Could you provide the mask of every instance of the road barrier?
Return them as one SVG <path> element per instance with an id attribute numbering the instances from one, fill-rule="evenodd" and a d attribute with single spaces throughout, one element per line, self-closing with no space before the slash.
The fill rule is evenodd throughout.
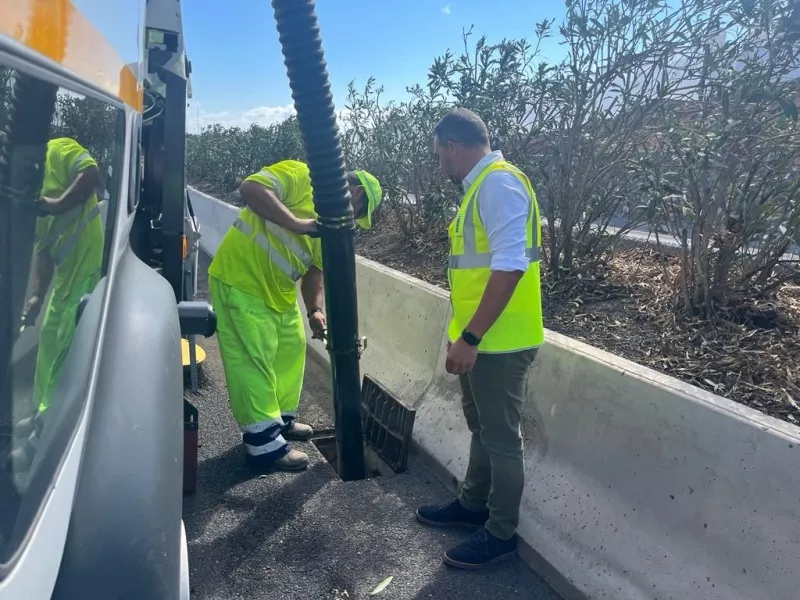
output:
<path id="1" fill-rule="evenodd" d="M 523 418 L 523 433 L 526 445 L 526 482 L 519 533 L 528 548 L 522 554 L 567 597 L 616 600 L 676 599 L 741 600 L 787 600 L 798 597 L 800 565 L 800 429 L 736 403 L 548 330 L 529 382 L 529 395 Z M 447 292 L 358 256 L 359 328 L 368 341 L 361 368 L 417 411 L 413 442 L 453 477 L 462 481 L 468 460 L 469 434 L 462 415 L 457 380 L 444 372 L 446 329 L 450 308 Z M 207 253 L 212 253 L 239 210 L 207 196 L 191 192 Z M 325 348 L 308 333 L 310 350 L 327 362 Z"/>

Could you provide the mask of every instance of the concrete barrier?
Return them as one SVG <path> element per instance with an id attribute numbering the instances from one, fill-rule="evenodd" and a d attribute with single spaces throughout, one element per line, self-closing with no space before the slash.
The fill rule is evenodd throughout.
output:
<path id="1" fill-rule="evenodd" d="M 440 289 L 361 257 L 357 257 L 357 273 L 360 335 L 367 337 L 367 348 L 361 359 L 361 373 L 372 375 L 394 394 L 410 405 L 416 405 L 437 375 L 436 367 L 449 308 L 448 295 Z M 323 360 L 328 361 L 328 355 L 321 341 L 312 341 L 309 347 Z M 311 333 L 307 325 L 307 337 L 311 340 Z"/>
<path id="2" fill-rule="evenodd" d="M 629 600 L 661 599 L 780 600 L 799 597 L 800 576 L 800 429 L 748 408 L 550 331 L 531 375 L 523 425 L 526 448 L 526 483 L 519 534 L 534 552 L 528 558 L 545 575 L 558 574 L 557 586 L 564 596 Z M 445 331 L 450 309 L 446 292 L 360 257 L 357 261 L 360 333 L 369 339 L 361 372 L 372 375 L 405 402 L 417 408 L 414 442 L 452 476 L 461 481 L 467 468 L 469 437 L 461 412 L 457 380 L 443 371 Z M 309 342 L 309 348 L 324 360 L 328 357 L 320 342 Z M 222 210 L 215 203 L 207 214 Z M 218 215 L 213 223 L 227 222 Z"/>
<path id="3" fill-rule="evenodd" d="M 213 257 L 223 237 L 238 216 L 240 209 L 197 190 L 193 188 L 188 188 L 190 200 L 196 217 L 200 225 L 199 232 L 201 236 L 199 242 L 201 249 L 209 255 Z"/>

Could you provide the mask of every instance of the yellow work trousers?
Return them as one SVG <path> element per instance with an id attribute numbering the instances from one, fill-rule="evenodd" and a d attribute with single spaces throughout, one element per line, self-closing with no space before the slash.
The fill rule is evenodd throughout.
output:
<path id="1" fill-rule="evenodd" d="M 267 461 L 276 460 L 285 455 L 289 448 L 282 434 L 295 417 L 301 394 L 305 365 L 306 339 L 302 313 L 298 305 L 288 311 L 278 312 L 266 306 L 263 300 L 232 287 L 213 277 L 209 277 L 209 290 L 217 318 L 216 332 L 228 388 L 229 403 L 234 417 L 241 428 L 248 453 Z"/>
<path id="2" fill-rule="evenodd" d="M 61 372 L 77 329 L 77 313 L 80 301 L 83 295 L 91 293 L 99 282 L 99 271 L 72 286 L 62 282 L 57 282 L 50 296 L 41 326 L 34 381 L 34 396 L 39 412 L 44 412 L 50 405 L 52 397 L 61 377 Z"/>

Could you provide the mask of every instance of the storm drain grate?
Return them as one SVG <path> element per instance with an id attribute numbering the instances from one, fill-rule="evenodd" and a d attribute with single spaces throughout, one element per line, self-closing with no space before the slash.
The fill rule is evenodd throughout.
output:
<path id="1" fill-rule="evenodd" d="M 370 376 L 364 375 L 361 398 L 362 404 L 362 424 L 365 441 L 395 472 L 401 472 L 406 469 L 416 411 L 406 406 Z"/>

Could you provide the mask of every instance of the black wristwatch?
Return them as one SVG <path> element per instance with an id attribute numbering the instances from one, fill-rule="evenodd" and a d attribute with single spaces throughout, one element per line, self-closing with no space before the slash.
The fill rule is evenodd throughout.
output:
<path id="1" fill-rule="evenodd" d="M 470 346 L 478 346 L 482 340 L 471 332 L 465 329 L 461 335 L 462 339 Z"/>
<path id="2" fill-rule="evenodd" d="M 308 312 L 306 317 L 310 319 L 315 313 L 319 312 L 322 312 L 322 309 L 318 307 L 317 307 L 313 309 L 309 311 Z"/>

